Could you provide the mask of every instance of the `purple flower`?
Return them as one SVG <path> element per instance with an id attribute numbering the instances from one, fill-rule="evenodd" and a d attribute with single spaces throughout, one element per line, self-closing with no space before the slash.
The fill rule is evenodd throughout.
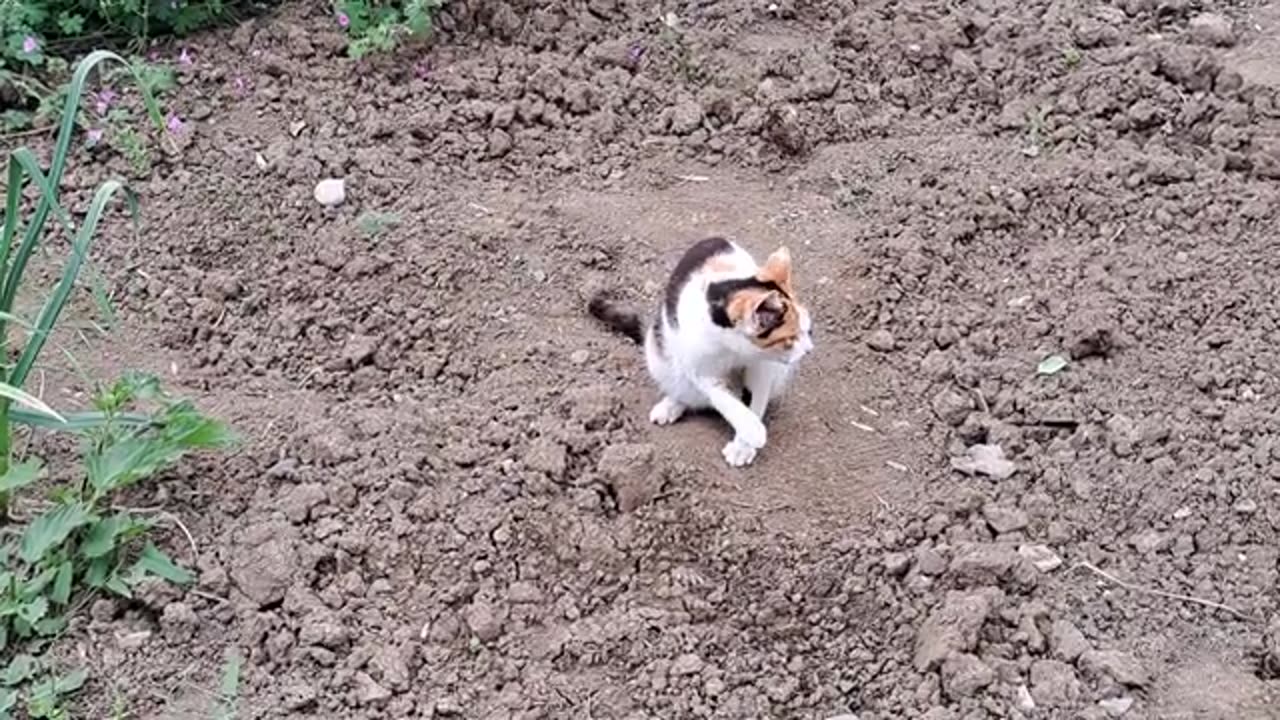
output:
<path id="1" fill-rule="evenodd" d="M 348 15 L 344 12 L 339 11 L 337 14 L 337 22 L 340 27 L 346 29 L 350 24 L 350 19 Z"/>
<path id="2" fill-rule="evenodd" d="M 637 64 L 645 52 L 645 47 L 637 44 L 630 46 L 627 54 L 629 62 L 633 65 Z"/>
<path id="3" fill-rule="evenodd" d="M 178 115 L 170 113 L 167 119 L 166 126 L 169 132 L 176 134 L 180 132 L 184 129 L 185 125 Z"/>
<path id="4" fill-rule="evenodd" d="M 147 61 L 151 63 L 159 62 L 160 57 L 158 50 L 151 50 L 147 55 Z"/>
<path id="5" fill-rule="evenodd" d="M 189 66 L 193 64 L 193 59 L 187 48 L 184 48 L 181 52 L 178 58 L 178 63 L 185 66 Z"/>
<path id="6" fill-rule="evenodd" d="M 413 71 L 416 77 L 422 80 L 426 80 L 430 76 L 431 68 L 429 60 L 422 60 L 417 62 L 413 66 Z"/>
<path id="7" fill-rule="evenodd" d="M 234 93 L 239 97 L 242 97 L 248 94 L 249 88 L 248 81 L 242 76 L 236 75 L 233 80 L 232 84 Z"/>
<path id="8" fill-rule="evenodd" d="M 115 92 L 109 88 L 105 88 L 95 95 L 95 110 L 100 115 L 105 115 L 113 104 L 117 96 Z"/>
<path id="9" fill-rule="evenodd" d="M 26 54 L 30 55 L 36 53 L 39 49 L 39 42 L 33 35 L 28 35 L 24 37 L 22 45 L 22 51 Z"/>
<path id="10" fill-rule="evenodd" d="M 101 128 L 90 128 L 86 134 L 86 138 L 88 146 L 91 147 L 98 145 L 103 140 L 104 134 L 104 130 Z"/>

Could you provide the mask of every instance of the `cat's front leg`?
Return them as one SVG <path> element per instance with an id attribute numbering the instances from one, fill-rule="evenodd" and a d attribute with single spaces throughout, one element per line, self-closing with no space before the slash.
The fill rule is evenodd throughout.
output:
<path id="1" fill-rule="evenodd" d="M 721 381 L 706 380 L 698 382 L 698 386 L 710 404 L 734 429 L 736 437 L 723 448 L 722 453 L 728 463 L 733 466 L 739 467 L 749 464 L 753 461 L 758 450 L 764 447 L 767 442 L 767 431 L 760 417 L 730 392 Z"/>

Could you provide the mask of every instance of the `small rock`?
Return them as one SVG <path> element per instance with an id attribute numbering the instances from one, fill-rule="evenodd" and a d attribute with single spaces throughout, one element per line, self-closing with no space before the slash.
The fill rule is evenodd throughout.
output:
<path id="1" fill-rule="evenodd" d="M 687 676 L 697 674 L 703 669 L 704 663 L 698 655 L 691 653 L 687 653 L 679 656 L 672 664 L 670 670 L 671 674 L 675 676 Z"/>
<path id="2" fill-rule="evenodd" d="M 347 339 L 342 349 L 342 360 L 349 367 L 359 367 L 372 359 L 378 348 L 379 344 L 378 338 L 359 334 L 352 334 Z"/>
<path id="3" fill-rule="evenodd" d="M 704 113 L 700 104 L 694 101 L 685 101 L 673 108 L 671 115 L 671 133 L 678 135 L 689 135 L 703 125 Z"/>
<path id="4" fill-rule="evenodd" d="M 283 493 L 278 502 L 278 506 L 289 521 L 298 524 L 305 522 L 308 518 L 311 510 L 325 502 L 327 497 L 324 487 L 317 483 L 310 483 L 296 486 Z"/>
<path id="5" fill-rule="evenodd" d="M 962 585 L 995 585 L 1008 584 L 1020 590 L 1027 590 L 1036 586 L 1039 581 L 1039 572 L 1009 544 L 999 543 L 966 543 L 958 546 L 949 568 L 950 573 Z"/>
<path id="6" fill-rule="evenodd" d="M 1133 697 L 1127 697 L 1109 698 L 1100 700 L 1098 704 L 1109 717 L 1117 718 L 1122 716 L 1131 708 L 1134 703 Z"/>
<path id="7" fill-rule="evenodd" d="M 282 601 L 288 588 L 292 586 L 295 576 L 301 569 L 297 547 L 297 531 L 290 523 L 271 521 L 250 526 L 235 539 L 235 550 L 231 555 L 230 578 L 237 588 L 252 601 L 263 607 Z"/>
<path id="8" fill-rule="evenodd" d="M 434 707 L 434 715 L 440 717 L 461 717 L 464 713 L 464 709 L 459 701 L 455 698 L 451 696 L 446 696 L 437 700 Z"/>
<path id="9" fill-rule="evenodd" d="M 910 565 L 910 556 L 905 553 L 896 552 L 886 554 L 882 559 L 882 563 L 889 575 L 895 577 L 900 577 L 906 573 Z"/>
<path id="10" fill-rule="evenodd" d="M 1250 515 L 1254 513 L 1258 510 L 1258 504 L 1253 500 L 1249 498 L 1242 498 L 1233 505 L 1233 510 L 1237 513 L 1243 515 Z"/>
<path id="11" fill-rule="evenodd" d="M 115 638 L 119 648 L 123 650 L 137 650 L 144 646 L 151 637 L 153 633 L 147 629 L 138 631 L 116 634 Z"/>
<path id="12" fill-rule="evenodd" d="M 1095 677 L 1104 674 L 1124 685 L 1136 687 L 1146 686 L 1150 678 L 1146 668 L 1132 654 L 1114 650 L 1090 650 L 1080 656 L 1078 664 L 1084 672 Z"/>
<path id="13" fill-rule="evenodd" d="M 1078 702 L 1081 692 L 1081 685 L 1070 665 L 1056 660 L 1041 660 L 1033 663 L 1030 672 L 1031 684 L 1030 693 L 1035 703 L 1050 708 L 1068 708 Z"/>
<path id="14" fill-rule="evenodd" d="M 924 672 L 936 669 L 953 653 L 970 651 L 976 646 L 981 628 L 998 603 L 1003 600 L 1005 594 L 996 588 L 986 588 L 972 593 L 949 592 L 943 603 L 930 614 L 917 633 L 914 656 L 914 664 L 918 671 Z"/>
<path id="15" fill-rule="evenodd" d="M 973 408 L 970 398 L 951 389 L 947 388 L 935 395 L 931 402 L 932 409 L 942 421 L 953 426 L 960 426 Z M 953 458 L 953 467 L 956 462 Z"/>
<path id="16" fill-rule="evenodd" d="M 1017 553 L 1025 558 L 1040 572 L 1047 573 L 1056 569 L 1063 564 L 1063 559 L 1047 546 L 1042 544 L 1025 544 L 1019 546 Z"/>
<path id="17" fill-rule="evenodd" d="M 1080 630 L 1069 621 L 1060 619 L 1053 622 L 1050 631 L 1050 642 L 1054 658 L 1070 663 L 1075 662 L 1081 655 L 1090 650 L 1089 644 Z"/>
<path id="18" fill-rule="evenodd" d="M 958 653 L 950 656 L 943 664 L 941 670 L 941 678 L 944 691 L 950 699 L 959 699 L 971 696 L 992 683 L 995 679 L 995 672 L 975 656 L 967 653 Z"/>
<path id="19" fill-rule="evenodd" d="M 1236 41 L 1233 27 L 1231 21 L 1220 14 L 1207 12 L 1202 13 L 1191 19 L 1189 26 L 1190 37 L 1196 43 L 1205 45 L 1227 47 L 1234 45 Z"/>
<path id="20" fill-rule="evenodd" d="M 499 158 L 508 154 L 513 147 L 514 141 L 512 137 L 506 130 L 494 127 L 489 133 L 487 144 L 487 152 L 490 157 L 495 158 Z"/>
<path id="21" fill-rule="evenodd" d="M 1028 525 L 1028 518 L 1026 513 L 1016 508 L 998 505 L 994 503 L 987 503 L 982 510 L 984 518 L 992 529 L 998 534 L 1002 534 L 1022 529 Z"/>
<path id="22" fill-rule="evenodd" d="M 514 604 L 534 604 L 543 601 L 543 594 L 534 583 L 527 581 L 515 581 L 509 587 L 507 593 L 507 601 Z"/>
<path id="23" fill-rule="evenodd" d="M 166 636 L 170 639 L 188 639 L 193 636 L 199 624 L 199 618 L 189 605 L 179 602 L 175 602 L 165 606 L 160 622 L 165 631 Z"/>
<path id="24" fill-rule="evenodd" d="M 316 186 L 314 192 L 315 199 L 318 203 L 327 207 L 333 207 L 338 205 L 345 201 L 345 181 L 342 179 L 326 179 L 319 182 Z"/>
<path id="25" fill-rule="evenodd" d="M 315 703 L 317 699 L 317 692 L 311 684 L 298 683 L 287 686 L 283 692 L 283 704 L 285 709 L 291 712 L 298 712 L 306 709 Z"/>
<path id="26" fill-rule="evenodd" d="M 917 550 L 915 559 L 918 572 L 923 575 L 931 577 L 941 575 L 946 569 L 947 565 L 946 561 L 938 551 L 932 548 L 924 547 Z"/>
<path id="27" fill-rule="evenodd" d="M 1129 538 L 1129 541 L 1136 551 L 1145 555 L 1154 553 L 1167 548 L 1170 544 L 1170 538 L 1167 536 L 1153 529 L 1148 529 Z"/>
<path id="28" fill-rule="evenodd" d="M 582 365 L 587 363 L 590 359 L 591 355 L 590 351 L 584 349 L 580 349 L 570 354 L 569 358 L 571 363 L 575 365 Z"/>
<path id="29" fill-rule="evenodd" d="M 555 440 L 544 436 L 536 439 L 531 443 L 530 448 L 525 457 L 524 464 L 531 470 L 544 473 L 554 480 L 562 480 L 568 467 L 567 453 L 564 446 Z"/>
<path id="30" fill-rule="evenodd" d="M 384 703 L 391 698 L 392 693 L 377 683 L 371 676 L 364 672 L 357 672 L 355 678 L 357 701 L 362 706 L 376 706 Z"/>
<path id="31" fill-rule="evenodd" d="M 662 475 L 654 465 L 654 447 L 650 444 L 619 443 L 606 447 L 598 461 L 597 470 L 613 489 L 620 512 L 632 512 L 656 497 L 662 486 Z"/>
<path id="32" fill-rule="evenodd" d="M 498 638 L 502 632 L 504 620 L 497 608 L 489 603 L 482 600 L 477 600 L 468 607 L 465 613 L 465 620 L 467 625 L 477 638 L 484 642 L 492 641 Z"/>
<path id="33" fill-rule="evenodd" d="M 882 352 L 892 352 L 895 348 L 895 338 L 888 330 L 880 329 L 870 334 L 866 340 L 867 344 L 871 349 Z"/>
<path id="34" fill-rule="evenodd" d="M 1036 709 L 1036 703 L 1029 690 L 1025 684 L 1019 684 L 1015 692 L 1015 697 L 1016 707 L 1025 713 L 1030 713 Z"/>
<path id="35" fill-rule="evenodd" d="M 998 445 L 990 444 L 980 444 L 969 447 L 965 456 L 950 458 L 952 468 L 967 475 L 981 474 L 999 480 L 1006 479 L 1016 473 L 1017 467 L 1013 462 L 1006 459 L 1002 448 Z"/>

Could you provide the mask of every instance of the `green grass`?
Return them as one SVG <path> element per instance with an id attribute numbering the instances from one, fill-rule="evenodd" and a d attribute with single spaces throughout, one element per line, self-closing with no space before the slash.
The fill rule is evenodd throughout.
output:
<path id="1" fill-rule="evenodd" d="M 10 657 L 0 682 L 0 720 L 7 720 L 22 700 L 28 718 L 67 718 L 66 701 L 86 682 L 83 671 L 58 672 L 44 659 L 51 644 L 64 630 L 76 598 L 103 591 L 131 598 L 133 586 L 148 576 L 189 584 L 194 577 L 147 539 L 155 520 L 145 515 L 115 506 L 118 494 L 168 467 L 192 450 L 227 447 L 234 439 L 225 426 L 198 413 L 191 403 L 168 397 L 155 377 L 133 373 L 95 389 L 92 410 L 60 413 L 24 389 L 75 290 L 97 231 L 113 200 L 122 196 L 136 220 L 137 199 L 119 180 L 107 180 L 97 187 L 82 218 L 72 219 L 56 193 L 66 167 L 80 103 L 92 71 L 108 61 L 127 68 L 141 90 L 151 122 L 163 134 L 163 118 L 146 78 L 119 55 L 99 50 L 80 62 L 70 82 L 49 169 L 42 168 L 34 152 L 24 147 L 10 152 L 0 249 L 0 343 L 6 351 L 6 364 L 0 365 L 0 652 Z M 39 457 L 14 457 L 14 430 L 22 425 L 77 434 L 82 440 L 82 466 L 70 481 L 48 488 L 32 502 L 33 514 L 25 519 L 14 512 L 14 496 L 21 491 L 34 495 L 46 473 Z M 20 317 L 15 306 L 34 252 L 62 232 L 70 240 L 61 272 L 33 321 Z M 36 191 L 35 208 L 25 215 L 24 191 Z"/>

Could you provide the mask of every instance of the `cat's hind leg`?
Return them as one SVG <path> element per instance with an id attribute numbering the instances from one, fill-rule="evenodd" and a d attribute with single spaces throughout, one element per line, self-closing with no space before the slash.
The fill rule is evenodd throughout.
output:
<path id="1" fill-rule="evenodd" d="M 663 397 L 650 411 L 649 418 L 652 423 L 659 425 L 668 425 L 674 423 L 682 417 L 688 408 L 670 397 Z"/>

